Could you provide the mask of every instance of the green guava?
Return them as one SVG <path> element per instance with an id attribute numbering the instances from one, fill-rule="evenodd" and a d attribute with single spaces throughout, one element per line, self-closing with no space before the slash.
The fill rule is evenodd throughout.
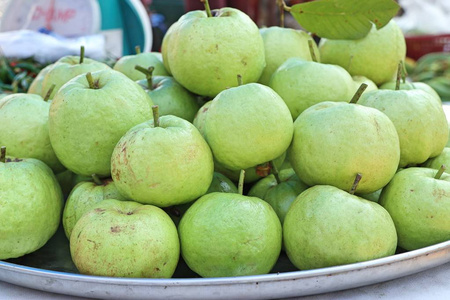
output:
<path id="1" fill-rule="evenodd" d="M 390 214 L 395 224 L 398 236 L 398 246 L 406 250 L 412 250 L 428 246 L 450 240 L 450 174 L 444 172 L 439 178 L 435 178 L 437 173 L 436 169 L 412 167 L 399 171 L 381 193 L 379 202 Z"/>
<path id="2" fill-rule="evenodd" d="M 239 73 L 242 77 L 244 83 L 257 82 L 266 64 L 263 41 L 257 26 L 248 15 L 239 10 L 227 6 L 214 12 L 213 17 L 208 17 L 206 11 L 196 11 L 188 13 L 177 21 L 170 33 L 170 38 L 165 46 L 165 59 L 174 78 L 187 89 L 194 93 L 204 96 L 214 97 L 219 93 L 229 87 L 234 87 L 238 85 L 236 77 Z"/>
<path id="3" fill-rule="evenodd" d="M 149 278 L 170 278 L 173 274 L 178 263 L 180 251 L 179 240 L 176 227 L 168 215 L 160 208 L 150 205 L 144 205 L 131 201 L 121 201 L 113 199 L 105 199 L 94 206 L 79 219 L 74 228 L 70 240 L 70 249 L 72 260 L 81 274 L 116 277 Z"/>
<path id="4" fill-rule="evenodd" d="M 356 193 L 364 194 L 373 192 L 385 186 L 391 179 L 397 170 L 400 157 L 400 146 L 398 134 L 392 121 L 383 113 L 375 109 L 357 104 L 338 102 L 321 102 L 307 109 L 297 118 L 294 124 L 294 137 L 288 152 L 289 161 L 299 178 L 305 183 L 310 186 L 321 184 L 335 186 L 349 192 L 357 174 L 361 174 L 362 178 L 357 187 Z"/>
<path id="5" fill-rule="evenodd" d="M 175 116 L 168 115 L 159 118 L 159 126 L 155 126 L 153 120 L 139 124 L 128 131 L 120 140 L 115 147 L 111 159 L 112 177 L 120 193 L 127 198 L 142 203 L 165 207 L 190 202 L 205 194 L 209 187 L 213 178 L 214 167 L 211 150 L 195 126 L 185 120 Z"/>
<path id="6" fill-rule="evenodd" d="M 333 64 L 338 65 L 344 68 L 352 75 L 363 75 L 379 85 L 394 79 L 397 72 L 399 62 L 405 60 L 406 52 L 406 45 L 404 36 L 399 26 L 392 19 L 387 25 L 378 30 L 373 26 L 370 32 L 363 38 L 356 40 L 340 40 L 322 39 L 319 44 L 319 48 L 322 63 Z"/>
<path id="7" fill-rule="evenodd" d="M 181 253 L 188 266 L 195 272 L 203 277 L 224 277 L 267 274 L 275 264 L 281 251 L 282 229 L 278 217 L 269 204 L 258 198 L 231 193 L 210 193 L 197 200 L 186 212 L 183 216 L 178 227 L 181 245 Z"/>
<path id="8" fill-rule="evenodd" d="M 152 102 L 143 89 L 136 83 L 118 71 L 110 70 L 103 70 L 92 73 L 94 83 L 91 88 L 85 75 L 81 75 L 73 79 L 61 88 L 54 98 L 50 106 L 49 125 L 49 134 L 51 143 L 58 158 L 67 168 L 79 175 L 89 176 L 96 174 L 101 177 L 110 177 L 111 157 L 114 147 L 122 136 L 132 127 L 152 118 L 151 106 Z"/>
<path id="9" fill-rule="evenodd" d="M 78 183 L 72 190 L 67 199 L 65 205 L 62 218 L 62 222 L 66 236 L 69 240 L 73 229 L 76 223 L 81 217 L 85 213 L 93 206 L 99 202 L 105 199 L 128 200 L 121 195 L 115 186 L 114 182 L 110 178 L 97 182 L 87 181 Z"/>
<path id="10" fill-rule="evenodd" d="M 35 158 L 44 162 L 56 173 L 63 171 L 65 168 L 58 159 L 51 144 L 49 134 L 48 123 L 50 103 L 43 100 L 41 96 L 32 94 L 15 93 L 3 98 L 0 101 L 0 119 L 2 123 L 2 128 L 0 131 L 0 145 L 7 147 L 9 156 L 25 158 Z"/>
<path id="11" fill-rule="evenodd" d="M 53 235 L 56 231 L 59 225 L 63 206 L 63 199 L 61 189 L 51 169 L 44 163 L 36 159 L 28 158 L 30 159 L 7 159 L 6 162 L 0 162 L 0 218 L 1 222 L 0 229 L 0 260 L 19 257 L 32 252 L 42 247 Z"/>
<path id="12" fill-rule="evenodd" d="M 292 204 L 285 218 L 283 225 L 283 239 L 287 255 L 292 263 L 298 268 L 302 270 L 321 268 L 354 263 L 380 258 L 395 254 L 397 243 L 397 235 L 393 220 L 385 209 L 377 203 L 366 200 L 350 194 L 335 187 L 326 185 L 318 185 L 308 189 L 300 194 Z"/>
<path id="13" fill-rule="evenodd" d="M 211 148 L 216 161 L 225 168 L 232 170 L 246 169 L 272 160 L 282 155 L 288 147 L 292 139 L 293 123 L 289 110 L 282 98 L 269 87 L 256 83 L 251 83 L 225 90 L 215 97 L 211 102 L 204 105 L 199 111 L 203 111 L 207 105 L 207 110 L 197 122 L 200 131 Z"/>

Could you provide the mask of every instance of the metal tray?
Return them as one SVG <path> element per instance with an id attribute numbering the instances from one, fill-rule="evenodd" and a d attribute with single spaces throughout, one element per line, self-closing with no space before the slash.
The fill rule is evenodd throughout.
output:
<path id="1" fill-rule="evenodd" d="M 398 253 L 389 257 L 354 264 L 304 271 L 298 271 L 283 253 L 270 274 L 250 276 L 219 278 L 199 278 L 181 261 L 172 279 L 130 279 L 80 275 L 71 261 L 68 242 L 61 228 L 44 247 L 33 253 L 19 258 L 0 262 L 0 280 L 24 287 L 50 292 L 83 297 L 111 299 L 264 299 L 283 298 L 317 294 L 364 286 L 390 280 L 422 271 L 450 262 L 450 241 L 408 252 Z"/>

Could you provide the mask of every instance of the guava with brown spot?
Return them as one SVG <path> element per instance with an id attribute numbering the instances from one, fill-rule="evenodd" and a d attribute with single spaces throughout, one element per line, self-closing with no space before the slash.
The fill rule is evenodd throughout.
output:
<path id="1" fill-rule="evenodd" d="M 92 206 L 105 199 L 127 200 L 117 189 L 113 180 L 109 178 L 102 180 L 95 176 L 95 181 L 85 181 L 78 184 L 71 191 L 66 201 L 63 213 L 62 220 L 63 225 L 66 236 L 69 239 L 74 226 L 84 213 L 88 211 Z"/>
<path id="2" fill-rule="evenodd" d="M 178 263 L 180 251 L 180 247 L 177 229 L 168 215 L 161 209 L 151 205 L 144 205 L 131 201 L 121 201 L 113 199 L 105 199 L 94 206 L 86 213 L 80 219 L 76 224 L 70 238 L 70 249 L 72 260 L 80 273 L 89 275 L 142 278 L 170 278 L 173 274 Z"/>
<path id="3" fill-rule="evenodd" d="M 195 126 L 185 120 L 175 116 L 169 115 L 160 117 L 158 126 L 153 120 L 136 125 L 125 134 L 116 145 L 111 158 L 112 177 L 119 192 L 125 197 L 141 203 L 150 204 L 163 207 L 186 203 L 194 200 L 206 193 L 213 179 L 214 165 L 210 148 Z"/>

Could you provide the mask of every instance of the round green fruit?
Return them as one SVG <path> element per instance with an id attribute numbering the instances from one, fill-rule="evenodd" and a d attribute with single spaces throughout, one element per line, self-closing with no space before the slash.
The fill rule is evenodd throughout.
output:
<path id="1" fill-rule="evenodd" d="M 298 268 L 302 270 L 321 268 L 360 262 L 388 256 L 395 254 L 397 243 L 397 236 L 395 226 L 388 212 L 379 204 L 363 199 L 331 186 L 319 185 L 310 188 L 300 194 L 292 204 L 286 216 L 283 226 L 283 239 L 287 255 L 292 263 Z"/>
<path id="2" fill-rule="evenodd" d="M 339 65 L 344 68 L 352 75 L 361 75 L 367 77 L 378 85 L 394 79 L 397 72 L 399 62 L 405 60 L 406 52 L 406 45 L 404 36 L 401 30 L 395 22 L 392 20 L 378 31 L 374 25 L 372 29 L 363 39 L 353 40 L 338 40 L 322 39 L 319 45 L 319 49 L 321 56 L 321 62 L 323 63 Z"/>
<path id="3" fill-rule="evenodd" d="M 113 199 L 105 199 L 94 206 L 80 218 L 73 230 L 70 240 L 70 249 L 72 260 L 80 273 L 88 275 L 141 278 L 170 278 L 173 274 L 178 263 L 180 250 L 179 241 L 176 227 L 168 215 L 161 209 L 151 205 L 144 205 L 131 201 L 121 201 Z"/>
<path id="4" fill-rule="evenodd" d="M 294 137 L 288 152 L 289 160 L 293 168 L 301 180 L 310 186 L 321 184 L 334 186 L 347 191 L 351 189 L 356 175 L 360 173 L 362 178 L 357 187 L 356 193 L 364 194 L 373 192 L 385 186 L 394 175 L 398 167 L 400 156 L 399 138 L 394 125 L 386 115 L 375 109 L 352 103 L 332 102 L 322 102 L 307 109 L 297 118 L 294 124 Z"/>
<path id="5" fill-rule="evenodd" d="M 32 252 L 42 247 L 53 235 L 56 231 L 59 225 L 63 206 L 63 201 L 61 189 L 51 169 L 41 161 L 29 158 L 31 159 L 15 159 L 0 163 L 0 218 L 1 222 L 0 231 L 0 260 L 19 257 Z"/>
<path id="6" fill-rule="evenodd" d="M 210 146 L 216 161 L 225 168 L 232 170 L 246 169 L 272 160 L 282 155 L 288 147 L 292 139 L 293 122 L 288 108 L 281 97 L 267 86 L 255 83 L 251 83 L 225 90 L 215 97 L 207 106 L 207 110 L 197 122 L 200 131 Z M 205 106 L 199 110 L 204 111 Z"/>
<path id="7" fill-rule="evenodd" d="M 274 27 L 262 28 L 260 29 L 260 33 L 263 39 L 265 52 L 266 65 L 258 81 L 260 84 L 269 85 L 270 78 L 277 68 L 289 58 L 294 57 L 298 57 L 309 61 L 313 60 L 309 46 L 309 40 L 313 43 L 313 50 L 317 58 L 320 56 L 317 45 L 310 35 L 305 31 L 288 28 L 273 26 Z"/>
<path id="8" fill-rule="evenodd" d="M 351 76 L 346 70 L 339 66 L 309 61 L 297 58 L 290 58 L 281 65 L 272 76 L 269 85 L 274 91 L 280 95 L 287 105 L 294 120 L 307 108 L 317 103 L 325 101 L 332 101 L 349 102 L 355 91 L 355 84 Z"/>
<path id="9" fill-rule="evenodd" d="M 442 151 L 446 144 L 448 139 L 448 123 L 441 104 L 434 96 L 420 89 L 404 90 L 380 90 L 382 89 L 363 94 L 358 102 L 359 104 L 377 109 L 389 117 L 396 129 L 400 140 L 400 161 L 399 166 L 402 167 L 420 164 L 424 162 L 429 158 L 439 155 Z"/>
<path id="10" fill-rule="evenodd" d="M 63 213 L 62 220 L 63 225 L 66 236 L 69 239 L 75 225 L 82 215 L 88 211 L 92 207 L 99 202 L 105 199 L 128 200 L 120 194 L 111 178 L 100 181 L 96 176 L 97 182 L 91 181 L 85 181 L 78 184 L 73 188 L 66 201 Z"/>
<path id="11" fill-rule="evenodd" d="M 113 69 L 122 73 L 132 80 L 135 81 L 145 79 L 145 74 L 142 73 L 135 69 L 136 64 L 145 68 L 152 66 L 154 67 L 154 75 L 166 76 L 170 74 L 166 71 L 162 61 L 162 55 L 158 52 L 144 52 L 132 55 L 127 55 L 120 58 L 114 65 Z"/>
<path id="12" fill-rule="evenodd" d="M 54 83 L 55 87 L 51 94 L 49 99 L 53 99 L 59 89 L 66 83 L 73 78 L 79 75 L 84 74 L 88 72 L 93 72 L 101 70 L 110 70 L 111 68 L 104 63 L 93 60 L 94 59 L 84 58 L 82 63 L 80 63 L 80 56 L 64 56 L 54 63 L 53 63 L 51 68 L 47 72 L 42 82 L 41 92 L 41 96 L 45 98 L 47 92 L 51 87 Z"/>
<path id="13" fill-rule="evenodd" d="M 269 204 L 258 198 L 244 196 L 239 194 L 221 193 L 211 193 L 200 198 L 189 208 L 183 216 L 178 227 L 181 244 L 181 253 L 188 266 L 195 272 L 203 277 L 225 277 L 264 274 L 269 273 L 277 260 L 281 250 L 282 235 L 280 222 L 276 214 Z"/>
<path id="14" fill-rule="evenodd" d="M 115 147 L 111 159 L 112 177 L 118 189 L 123 196 L 138 202 L 164 207 L 190 202 L 205 194 L 211 183 L 213 176 L 214 168 L 211 150 L 197 129 L 189 122 L 178 117 L 168 115 L 160 117 L 158 126 L 153 120 L 139 124 L 128 131 L 120 140 Z"/>
<path id="15" fill-rule="evenodd" d="M 213 12 L 214 17 L 208 17 L 206 11 L 195 11 L 188 13 L 177 21 L 176 25 L 170 33 L 170 38 L 167 43 L 167 63 L 173 76 L 179 83 L 192 92 L 204 96 L 213 97 L 227 88 L 237 86 L 236 75 L 241 74 L 244 83 L 257 82 L 265 66 L 265 58 L 263 41 L 256 24 L 244 13 L 234 8 L 226 7 Z"/>
<path id="16" fill-rule="evenodd" d="M 395 224 L 398 235 L 398 245 L 405 250 L 413 250 L 450 240 L 450 175 L 444 172 L 437 180 L 435 177 L 438 172 L 434 169 L 413 167 L 399 171 L 381 193 L 379 202 L 390 214 Z"/>
<path id="17" fill-rule="evenodd" d="M 105 70 L 92 73 L 92 87 L 84 74 L 73 79 L 61 88 L 54 98 L 50 106 L 49 125 L 49 134 L 51 143 L 58 158 L 63 165 L 75 173 L 81 175 L 89 176 L 96 174 L 101 177 L 106 177 L 110 176 L 112 152 L 119 139 L 132 127 L 152 118 L 150 105 L 151 101 L 149 97 L 139 85 L 121 73 L 113 70 Z"/>
<path id="18" fill-rule="evenodd" d="M 0 99 L 0 117 L 2 129 L 0 131 L 0 145 L 7 147 L 9 156 L 25 158 L 35 158 L 44 162 L 56 173 L 63 171 L 65 168 L 58 159 L 50 142 L 48 122 L 49 117 L 50 103 L 44 101 L 40 95 L 16 93 Z"/>
<path id="19" fill-rule="evenodd" d="M 309 187 L 301 181 L 295 173 L 293 169 L 287 169 L 280 171 L 278 176 L 280 181 L 278 182 L 274 174 L 272 174 L 260 180 L 252 186 L 248 194 L 250 196 L 257 197 L 269 203 L 277 214 L 282 224 L 283 223 L 286 215 L 292 203 L 298 195 Z"/>
<path id="20" fill-rule="evenodd" d="M 141 85 L 148 94 L 155 105 L 158 105 L 160 115 L 173 115 L 184 119 L 190 122 L 192 122 L 199 109 L 199 106 L 196 99 L 196 96 L 187 90 L 176 81 L 173 77 L 167 76 L 151 76 L 151 79 L 143 79 L 138 81 L 138 84 Z"/>

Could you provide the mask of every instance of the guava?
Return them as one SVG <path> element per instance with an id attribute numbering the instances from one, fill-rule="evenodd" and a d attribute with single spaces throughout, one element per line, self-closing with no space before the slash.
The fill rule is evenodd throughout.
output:
<path id="1" fill-rule="evenodd" d="M 181 253 L 188 266 L 195 272 L 203 277 L 226 277 L 265 274 L 269 272 L 275 264 L 280 254 L 282 241 L 281 224 L 276 214 L 269 204 L 258 198 L 231 193 L 211 193 L 201 197 L 189 208 L 183 216 L 178 227 L 181 245 Z"/>
<path id="2" fill-rule="evenodd" d="M 283 239 L 287 255 L 292 263 L 299 269 L 304 270 L 335 266 L 365 261 L 394 255 L 397 247 L 397 235 L 393 220 L 385 209 L 377 203 L 363 199 L 332 186 L 324 185 L 318 185 L 308 189 L 299 195 L 292 204 L 285 218 L 283 225 Z"/>
<path id="3" fill-rule="evenodd" d="M 45 164 L 39 160 L 30 158 L 28 159 L 6 159 L 6 163 L 0 160 L 0 260 L 19 257 L 35 251 L 43 246 L 53 235 L 56 231 L 59 225 L 63 206 L 63 199 L 61 189 L 51 169 Z"/>
<path id="4" fill-rule="evenodd" d="M 180 246 L 176 227 L 168 215 L 160 208 L 150 205 L 144 205 L 131 201 L 121 201 L 113 199 L 105 199 L 94 206 L 79 219 L 74 228 L 70 240 L 70 251 L 73 262 L 81 274 L 116 277 L 149 278 L 171 278 L 179 261 Z"/>

